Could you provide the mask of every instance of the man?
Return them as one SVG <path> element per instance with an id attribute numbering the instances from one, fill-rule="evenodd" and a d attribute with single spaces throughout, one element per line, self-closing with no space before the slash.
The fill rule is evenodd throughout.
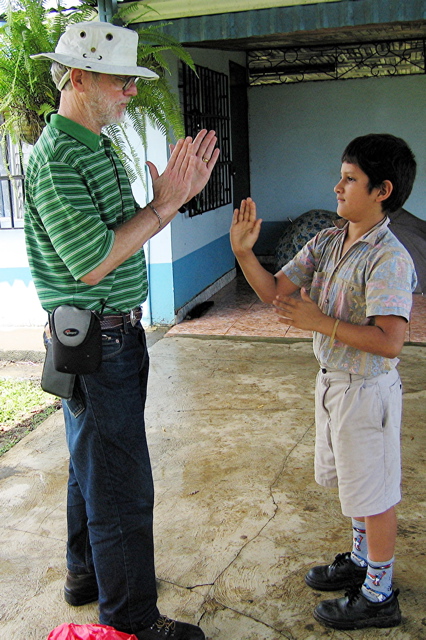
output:
<path id="1" fill-rule="evenodd" d="M 30 267 L 43 308 L 50 313 L 61 304 L 96 311 L 101 317 L 103 361 L 96 373 L 77 375 L 72 398 L 63 402 L 67 441 L 70 453 L 67 520 L 68 526 L 66 601 L 75 607 L 99 599 L 100 622 L 145 640 L 171 638 L 178 640 L 202 640 L 205 636 L 199 627 L 162 617 L 157 608 L 152 522 L 153 518 L 153 482 L 145 434 L 144 415 L 148 370 L 148 356 L 139 307 L 148 294 L 143 244 L 174 219 L 179 208 L 205 186 L 219 155 L 214 132 L 201 131 L 195 139 L 178 140 L 164 172 L 160 176 L 154 164 L 148 162 L 155 198 L 144 208 L 139 208 L 133 198 L 129 181 L 107 137 L 101 133 L 102 127 L 122 120 L 131 97 L 137 94 L 136 80 L 157 78 L 153 72 L 137 65 L 137 33 L 105 23 L 78 23 L 70 26 L 60 39 L 55 51 L 34 56 L 53 60 L 52 75 L 61 93 L 58 113 L 52 115 L 31 155 L 26 177 L 26 240 Z"/>

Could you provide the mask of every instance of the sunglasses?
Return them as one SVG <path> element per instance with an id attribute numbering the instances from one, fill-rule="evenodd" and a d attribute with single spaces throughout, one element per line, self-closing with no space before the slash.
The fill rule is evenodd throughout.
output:
<path id="1" fill-rule="evenodd" d="M 114 75 L 113 77 L 118 79 L 119 81 L 123 83 L 121 88 L 122 92 L 124 92 L 130 88 L 133 84 L 137 84 L 140 78 L 135 76 L 124 76 Z"/>

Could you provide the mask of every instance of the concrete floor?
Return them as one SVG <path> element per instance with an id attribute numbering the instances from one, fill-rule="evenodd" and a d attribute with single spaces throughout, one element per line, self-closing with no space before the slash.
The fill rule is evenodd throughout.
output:
<path id="1" fill-rule="evenodd" d="M 310 342 L 239 340 L 167 336 L 150 346 L 151 372 L 147 409 L 147 429 L 156 488 L 155 533 L 160 612 L 200 625 L 211 640 L 362 640 L 384 638 L 395 640 L 426 640 L 426 543 L 425 528 L 426 432 L 424 427 L 426 387 L 426 348 L 404 346 L 400 371 L 404 386 L 403 471 L 404 499 L 400 506 L 395 586 L 399 587 L 403 622 L 400 628 L 341 632 L 323 628 L 312 618 L 312 610 L 321 599 L 334 596 L 313 591 L 304 584 L 304 575 L 312 565 L 332 560 L 335 554 L 351 548 L 350 522 L 341 515 L 336 493 L 317 486 L 313 478 L 313 388 L 317 367 Z M 0 640 L 45 640 L 50 630 L 64 622 L 86 623 L 98 621 L 96 604 L 74 609 L 63 602 L 67 458 L 61 411 L 50 418 L 0 459 Z"/>

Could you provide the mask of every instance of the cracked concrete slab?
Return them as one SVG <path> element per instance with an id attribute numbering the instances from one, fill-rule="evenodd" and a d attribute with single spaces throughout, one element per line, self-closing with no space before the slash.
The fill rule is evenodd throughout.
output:
<path id="1" fill-rule="evenodd" d="M 400 519 L 395 581 L 401 592 L 402 626 L 392 629 L 338 632 L 321 627 L 312 617 L 313 607 L 325 596 L 306 587 L 303 575 L 314 564 L 331 561 L 336 553 L 351 548 L 350 521 L 342 516 L 335 491 L 321 488 L 313 480 L 314 415 L 314 380 L 317 369 L 310 342 L 241 341 L 167 337 L 151 346 L 151 372 L 146 421 L 156 490 L 155 517 L 156 560 L 160 610 L 170 616 L 201 625 L 211 640 L 377 640 L 426 640 L 425 451 L 426 348 L 405 346 L 400 371 L 404 386 L 403 473 L 404 499 L 398 509 Z M 61 411 L 51 417 L 0 459 L 0 640 L 45 640 L 50 630 L 64 622 L 87 623 L 97 621 L 97 608 L 94 604 L 75 609 L 64 603 L 62 593 L 65 569 L 67 455 Z"/>

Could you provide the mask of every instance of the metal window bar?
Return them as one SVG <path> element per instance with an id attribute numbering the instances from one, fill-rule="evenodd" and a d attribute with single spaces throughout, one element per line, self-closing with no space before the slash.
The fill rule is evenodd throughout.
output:
<path id="1" fill-rule="evenodd" d="M 327 80 L 337 80 L 361 78 L 421 74 L 426 73 L 425 58 L 425 40 L 421 38 L 410 40 L 401 40 L 343 44 L 335 45 L 299 46 L 269 49 L 248 52 L 249 82 L 252 86 L 258 85 Z"/>
<path id="2" fill-rule="evenodd" d="M 231 163 L 230 118 L 228 80 L 226 75 L 198 65 L 195 73 L 187 66 L 183 64 L 181 91 L 183 107 L 184 121 L 186 135 L 194 137 L 200 129 L 215 130 L 221 152 L 210 179 L 204 190 L 188 203 L 188 215 L 192 217 L 228 204 L 232 202 Z"/>
<path id="3" fill-rule="evenodd" d="M 7 140 L 5 146 L 0 151 L 0 229 L 11 228 L 22 228 L 24 221 L 24 177 L 22 163 L 21 153 L 18 145 L 12 144 L 10 140 Z"/>

